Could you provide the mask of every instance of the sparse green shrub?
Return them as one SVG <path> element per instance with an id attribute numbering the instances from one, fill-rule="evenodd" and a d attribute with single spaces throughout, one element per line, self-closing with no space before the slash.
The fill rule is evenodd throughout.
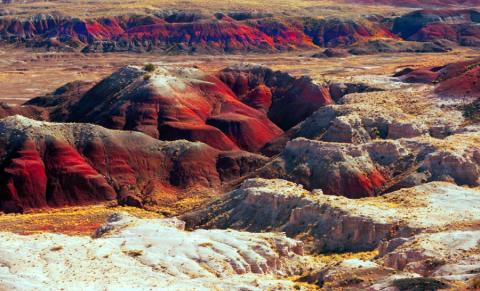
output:
<path id="1" fill-rule="evenodd" d="M 149 63 L 144 66 L 144 70 L 148 72 L 154 72 L 156 68 L 156 66 L 154 65 L 155 64 Z"/>
<path id="2" fill-rule="evenodd" d="M 464 117 L 474 122 L 479 122 L 480 120 L 480 99 L 478 99 L 474 102 L 463 106 L 463 113 Z"/>

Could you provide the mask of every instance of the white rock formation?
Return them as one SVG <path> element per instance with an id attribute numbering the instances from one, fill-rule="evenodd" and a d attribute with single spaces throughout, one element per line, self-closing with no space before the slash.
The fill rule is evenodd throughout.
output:
<path id="1" fill-rule="evenodd" d="M 319 191 L 308 192 L 296 184 L 282 180 L 253 179 L 245 181 L 239 189 L 228 194 L 221 200 L 202 210 L 181 217 L 190 225 L 198 225 L 210 228 L 232 228 L 253 231 L 285 231 L 289 236 L 308 239 L 314 251 L 362 251 L 375 249 L 382 240 L 410 236 L 423 231 L 438 231 L 454 225 L 463 226 L 480 219 L 480 191 L 457 186 L 451 183 L 441 182 L 428 183 L 417 187 L 399 190 L 384 196 L 356 199 L 327 195 Z"/>
<path id="2" fill-rule="evenodd" d="M 9 233 L 0 233 L 0 290 L 182 290 L 288 290 L 293 288 L 293 282 L 284 279 L 280 279 L 299 271 L 307 265 L 314 266 L 308 257 L 304 256 L 302 243 L 278 234 L 261 234 L 247 233 L 230 230 L 200 230 L 189 232 L 183 230 L 184 223 L 176 219 L 156 220 L 139 219 L 123 214 L 110 216 L 109 222 L 97 231 L 94 238 L 86 237 L 75 237 L 48 233 L 30 236 L 22 236 Z"/>
<path id="3" fill-rule="evenodd" d="M 426 276 L 439 277 L 454 280 L 464 280 L 475 276 L 479 273 L 480 267 L 480 230 L 454 230 L 435 233 L 428 233 L 420 234 L 405 240 L 401 245 L 395 248 L 385 255 L 381 260 L 386 267 L 413 272 Z M 389 248 L 392 242 L 388 242 L 381 248 Z"/>

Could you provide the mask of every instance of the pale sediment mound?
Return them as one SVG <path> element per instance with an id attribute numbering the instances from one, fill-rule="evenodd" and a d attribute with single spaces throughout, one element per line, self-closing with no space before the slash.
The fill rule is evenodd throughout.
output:
<path id="1" fill-rule="evenodd" d="M 478 230 L 480 191 L 476 188 L 461 187 L 448 182 L 435 182 L 393 192 L 384 196 L 355 199 L 326 195 L 317 190 L 310 192 L 291 182 L 280 180 L 251 179 L 244 182 L 241 187 L 202 209 L 183 216 L 188 226 L 215 228 L 233 228 L 239 230 L 284 232 L 289 236 L 303 240 L 308 251 L 331 254 L 317 257 L 326 264 L 308 273 L 299 280 L 327 288 L 349 288 L 365 290 L 410 290 L 415 287 L 431 289 L 448 288 L 464 289 L 473 284 L 478 275 L 480 260 L 478 245 L 480 241 L 480 234 Z M 330 252 L 339 253 L 335 256 Z"/>
<path id="2" fill-rule="evenodd" d="M 313 262 L 308 256 L 304 256 L 302 243 L 288 238 L 280 234 L 257 234 L 226 230 L 200 230 L 189 232 L 183 230 L 184 223 L 175 219 L 139 219 L 123 214 L 117 214 L 110 217 L 108 222 L 96 232 L 95 238 L 47 234 L 21 236 L 9 233 L 0 233 L 0 287 L 12 290 L 57 290 L 63 288 L 71 290 L 84 289 L 100 290 L 107 289 L 207 290 L 214 288 L 237 290 L 263 290 L 267 289 L 288 290 L 293 289 L 293 283 L 284 278 L 302 271 L 306 265 L 314 266 Z"/>
<path id="3" fill-rule="evenodd" d="M 397 241 L 386 242 L 380 249 L 381 262 L 387 267 L 403 271 L 418 273 L 424 276 L 429 276 L 440 277 L 453 280 L 463 280 L 472 278 L 477 274 L 480 267 L 480 255 L 479 251 L 480 235 L 480 230 L 457 230 L 420 234 L 404 240 L 400 243 Z"/>

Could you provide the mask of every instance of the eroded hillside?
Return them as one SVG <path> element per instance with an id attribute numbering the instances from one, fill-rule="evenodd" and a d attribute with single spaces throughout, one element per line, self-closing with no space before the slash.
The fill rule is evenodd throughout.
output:
<path id="1" fill-rule="evenodd" d="M 463 290 L 480 288 L 480 208 L 480 107 L 479 14 L 476 1 L 304 1 L 274 0 L 268 10 L 258 1 L 223 2 L 133 1 L 120 3 L 88 1 L 16 2 L 4 0 L 0 12 L 0 248 L 0 290 L 119 290 Z"/>

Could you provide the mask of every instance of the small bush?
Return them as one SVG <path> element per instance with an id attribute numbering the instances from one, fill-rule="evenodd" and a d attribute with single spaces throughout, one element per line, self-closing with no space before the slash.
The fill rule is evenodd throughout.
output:
<path id="1" fill-rule="evenodd" d="M 213 244 L 209 242 L 207 242 L 199 244 L 200 247 L 210 248 L 213 247 Z"/>
<path id="2" fill-rule="evenodd" d="M 55 246 L 51 248 L 50 251 L 55 252 L 57 252 L 63 250 L 63 247 L 61 246 Z"/>
<path id="3" fill-rule="evenodd" d="M 153 64 L 149 63 L 144 66 L 144 70 L 148 72 L 154 72 L 156 68 L 157 67 Z"/>
<path id="4" fill-rule="evenodd" d="M 143 250 L 134 250 L 136 249 L 132 250 L 124 251 L 124 253 L 132 257 L 135 257 L 142 256 L 144 252 Z"/>
<path id="5" fill-rule="evenodd" d="M 150 80 L 151 76 L 150 74 L 145 74 L 143 77 L 144 80 L 146 81 Z"/>
<path id="6" fill-rule="evenodd" d="M 480 120 L 480 99 L 479 99 L 474 102 L 469 104 L 468 104 L 463 107 L 463 113 L 464 117 L 474 122 L 479 122 Z"/>

